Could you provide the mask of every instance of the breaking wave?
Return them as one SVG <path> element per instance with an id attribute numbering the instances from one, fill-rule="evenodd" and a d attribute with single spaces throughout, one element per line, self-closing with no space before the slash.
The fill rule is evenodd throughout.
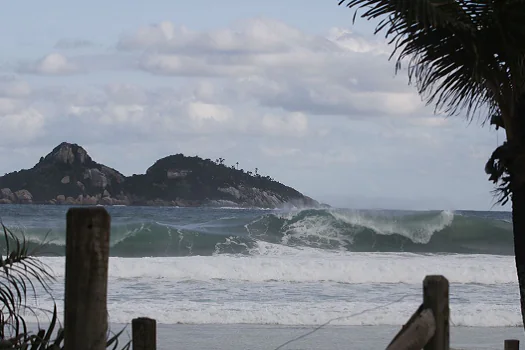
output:
<path id="1" fill-rule="evenodd" d="M 258 241 L 291 247 L 307 247 L 333 251 L 374 252 L 453 253 L 511 255 L 513 251 L 511 223 L 503 219 L 478 216 L 447 211 L 410 212 L 372 211 L 358 211 L 327 209 L 310 209 L 292 212 L 259 211 L 255 216 L 236 215 L 234 210 L 231 215 L 184 224 L 175 224 L 146 217 L 132 220 L 113 220 L 111 236 L 111 255 L 127 257 L 162 256 L 179 256 L 233 254 L 250 255 L 257 254 Z M 42 242 L 48 233 L 48 243 L 40 254 L 64 255 L 64 231 L 56 228 L 49 233 L 49 228 L 30 227 L 22 229 L 31 242 Z"/>

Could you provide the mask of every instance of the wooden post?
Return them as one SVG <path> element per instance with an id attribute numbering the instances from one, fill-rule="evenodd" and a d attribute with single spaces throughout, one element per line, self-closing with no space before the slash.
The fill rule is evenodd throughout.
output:
<path id="1" fill-rule="evenodd" d="M 132 342 L 133 350 L 156 350 L 156 320 L 148 318 L 143 317 L 139 318 L 132 319 Z"/>
<path id="2" fill-rule="evenodd" d="M 435 331 L 435 319 L 430 309 L 425 309 L 423 310 L 418 310 L 416 313 L 402 329 L 389 345 L 386 350 L 421 350 L 433 336 Z"/>
<path id="3" fill-rule="evenodd" d="M 513 339 L 509 339 L 504 341 L 504 350 L 519 350 L 519 340 Z"/>
<path id="4" fill-rule="evenodd" d="M 424 348 L 424 350 L 450 350 L 449 319 L 449 281 L 443 276 L 426 276 L 423 283 L 423 307 L 431 309 L 435 319 L 435 329 L 434 336 L 432 337 Z"/>
<path id="5" fill-rule="evenodd" d="M 64 341 L 66 349 L 85 350 L 105 350 L 106 346 L 108 326 L 107 313 L 107 288 L 109 249 L 110 225 L 110 216 L 103 207 L 89 207 L 87 208 L 70 208 L 67 213 L 66 238 L 66 252 L 64 312 Z"/>

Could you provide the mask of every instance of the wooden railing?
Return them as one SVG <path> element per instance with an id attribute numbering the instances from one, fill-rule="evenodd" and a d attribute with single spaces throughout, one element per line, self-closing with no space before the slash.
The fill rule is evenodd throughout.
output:
<path id="1" fill-rule="evenodd" d="M 110 216 L 103 207 L 70 208 L 67 214 L 64 319 L 65 348 L 79 350 L 105 350 L 108 326 L 107 309 L 107 295 L 110 229 Z M 387 347 L 387 350 L 450 350 L 449 315 L 449 281 L 443 276 L 427 276 L 423 282 L 423 302 L 420 306 Z M 134 350 L 156 350 L 156 320 L 142 317 L 132 319 L 132 346 Z M 519 340 L 505 340 L 504 350 L 519 350 Z"/>
<path id="2" fill-rule="evenodd" d="M 450 346 L 449 319 L 450 319 L 449 298 L 449 282 L 444 276 L 438 275 L 430 275 L 425 278 L 423 282 L 423 302 L 420 306 L 387 347 L 387 350 L 449 350 Z M 504 350 L 519 350 L 519 340 L 511 339 L 504 341 Z"/>
<path id="3" fill-rule="evenodd" d="M 423 303 L 394 338 L 387 348 L 387 350 L 419 350 L 424 348 L 426 350 L 449 350 L 449 313 L 449 284 L 447 279 L 442 276 L 428 276 L 424 279 L 423 286 Z"/>

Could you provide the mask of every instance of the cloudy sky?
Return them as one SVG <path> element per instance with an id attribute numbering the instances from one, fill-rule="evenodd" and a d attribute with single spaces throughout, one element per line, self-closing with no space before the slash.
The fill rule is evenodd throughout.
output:
<path id="1" fill-rule="evenodd" d="M 258 1 L 224 0 L 220 2 L 155 0 L 145 1 L 113 1 L 16 0 L 0 11 L 0 41 L 2 56 L 0 63 L 0 173 L 31 167 L 62 140 L 83 145 L 95 160 L 118 169 L 125 174 L 141 173 L 158 158 L 176 153 L 212 158 L 223 157 L 229 165 L 238 162 L 242 168 L 267 174 L 309 195 L 337 206 L 427 209 L 472 209 L 489 210 L 493 208 L 492 187 L 483 171 L 485 161 L 504 135 L 476 122 L 469 124 L 459 117 L 445 119 L 423 104 L 404 74 L 394 75 L 394 64 L 388 61 L 389 49 L 382 37 L 373 37 L 373 25 L 362 22 L 352 25 L 352 12 L 337 5 L 338 0 L 318 1 L 314 0 Z"/>

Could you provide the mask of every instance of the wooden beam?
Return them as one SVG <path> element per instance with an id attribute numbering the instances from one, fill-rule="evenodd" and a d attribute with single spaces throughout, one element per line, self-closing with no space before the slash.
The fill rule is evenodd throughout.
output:
<path id="1" fill-rule="evenodd" d="M 519 340 L 513 339 L 508 339 L 504 341 L 504 350 L 519 350 L 519 344 L 520 344 Z"/>
<path id="2" fill-rule="evenodd" d="M 407 323 L 403 325 L 401 329 L 392 340 L 388 346 L 389 346 L 396 341 L 399 336 L 403 334 L 406 329 L 407 328 L 417 319 L 420 313 L 424 310 L 423 308 L 423 304 L 420 305 L 420 306 L 413 314 L 407 322 Z"/>
<path id="3" fill-rule="evenodd" d="M 132 319 L 132 346 L 133 350 L 156 350 L 156 320 L 148 318 L 143 317 L 139 318 Z"/>
<path id="4" fill-rule="evenodd" d="M 66 251 L 64 317 L 64 340 L 66 349 L 85 350 L 105 350 L 106 346 L 108 326 L 107 313 L 107 288 L 109 249 L 110 225 L 110 216 L 103 207 L 87 207 L 85 208 L 72 208 L 67 212 L 66 235 Z"/>
<path id="5" fill-rule="evenodd" d="M 412 320 L 407 324 L 394 340 L 387 348 L 387 350 L 420 350 L 424 347 L 434 334 L 436 327 L 434 316 L 430 309 L 425 309 L 410 319 Z"/>
<path id="6" fill-rule="evenodd" d="M 435 331 L 434 335 L 424 347 L 424 350 L 450 350 L 449 317 L 450 312 L 449 307 L 449 281 L 443 276 L 426 276 L 423 283 L 423 302 L 424 308 L 432 310 L 435 320 Z"/>

